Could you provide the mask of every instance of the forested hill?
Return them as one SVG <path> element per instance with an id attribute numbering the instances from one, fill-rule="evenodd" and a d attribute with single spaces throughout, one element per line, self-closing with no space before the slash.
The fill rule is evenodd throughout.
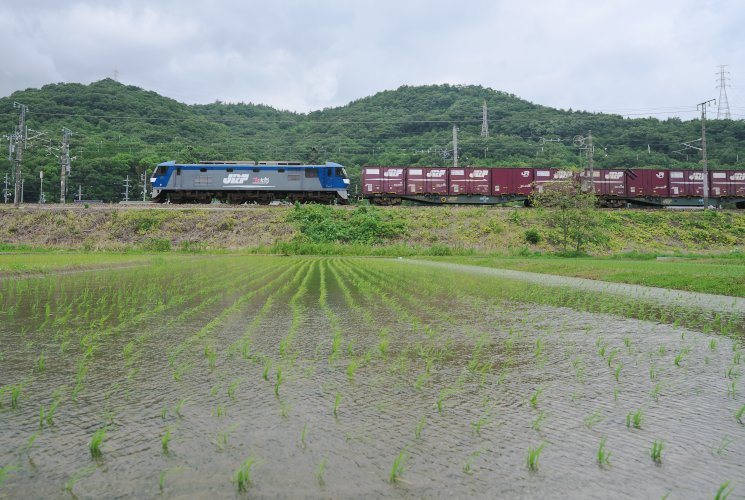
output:
<path id="1" fill-rule="evenodd" d="M 593 133 L 596 165 L 620 167 L 697 167 L 701 155 L 696 149 L 683 150 L 681 143 L 700 138 L 700 121 L 692 120 L 625 119 L 620 116 L 558 110 L 530 103 L 512 95 L 477 86 L 438 85 L 401 88 L 354 101 L 347 105 L 304 114 L 278 110 L 265 105 L 216 103 L 205 105 L 187 105 L 151 92 L 108 79 L 90 84 L 56 84 L 18 92 L 0 100 L 0 133 L 11 134 L 18 122 L 18 110 L 13 108 L 14 101 L 26 104 L 30 143 L 23 159 L 26 202 L 38 200 L 40 170 L 44 171 L 46 198 L 51 201 L 59 198 L 59 168 L 54 147 L 59 147 L 63 126 L 71 130 L 72 175 L 70 181 L 70 199 L 80 184 L 85 199 L 121 200 L 127 174 L 133 191 L 141 189 L 140 174 L 151 171 L 156 163 L 173 159 L 181 162 L 219 159 L 333 161 L 347 165 L 354 180 L 363 164 L 398 165 L 410 164 L 449 165 L 452 160 L 452 126 L 459 126 L 458 145 L 461 164 L 504 166 L 578 166 L 587 160 L 573 138 Z M 739 150 L 745 137 L 745 121 L 711 120 L 707 122 L 710 167 L 745 168 L 745 150 Z M 482 102 L 488 105 L 489 137 L 481 137 Z M 0 183 L 13 164 L 5 157 L 0 162 Z"/>

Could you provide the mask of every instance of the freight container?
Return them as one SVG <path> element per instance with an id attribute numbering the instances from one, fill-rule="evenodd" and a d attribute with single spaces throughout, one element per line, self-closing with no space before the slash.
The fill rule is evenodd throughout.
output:
<path id="1" fill-rule="evenodd" d="M 401 195 L 405 194 L 404 187 L 404 167 L 389 167 L 367 166 L 363 168 L 362 176 L 363 194 L 384 194 Z"/>
<path id="2" fill-rule="evenodd" d="M 632 197 L 670 197 L 668 181 L 668 171 L 660 170 L 643 170 L 627 170 L 626 181 L 627 196 Z"/>
<path id="3" fill-rule="evenodd" d="M 532 193 L 532 186 L 534 179 L 534 169 L 528 168 L 496 168 L 492 170 L 492 195 L 528 195 Z M 549 171 L 549 177 L 552 172 Z"/>
<path id="4" fill-rule="evenodd" d="M 431 194 L 444 195 L 448 195 L 447 175 L 448 171 L 444 168 L 424 167 L 411 167 L 407 169 L 406 184 L 406 194 L 411 195 Z"/>
<path id="5" fill-rule="evenodd" d="M 538 192 L 541 192 L 545 184 L 551 182 L 564 181 L 571 180 L 574 175 L 572 171 L 563 169 L 553 168 L 548 169 L 534 169 L 534 183 Z"/>
<path id="6" fill-rule="evenodd" d="M 703 172 L 688 170 L 686 171 L 669 171 L 670 180 L 669 182 L 670 190 L 670 196 L 675 197 L 703 197 Z"/>
<path id="7" fill-rule="evenodd" d="M 710 171 L 709 195 L 715 197 L 725 197 L 734 196 L 734 185 L 732 185 L 729 179 L 728 172 L 724 171 Z"/>
<path id="8" fill-rule="evenodd" d="M 593 185 L 595 194 L 602 196 L 621 197 L 626 196 L 626 176 L 624 170 L 617 170 L 602 169 L 598 170 L 593 170 Z"/>
<path id="9" fill-rule="evenodd" d="M 745 197 L 745 171 L 736 171 L 728 170 L 727 173 L 727 177 L 729 181 L 730 187 L 730 196 Z"/>
<path id="10" fill-rule="evenodd" d="M 490 169 L 466 167 L 467 168 L 449 169 L 449 195 L 488 195 L 490 190 Z"/>

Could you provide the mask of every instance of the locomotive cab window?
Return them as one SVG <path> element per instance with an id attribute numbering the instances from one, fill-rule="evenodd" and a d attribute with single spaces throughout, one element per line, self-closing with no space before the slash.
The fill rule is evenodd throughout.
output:
<path id="1" fill-rule="evenodd" d="M 166 173 L 166 167 L 164 166 L 158 166 L 155 171 L 153 176 L 155 177 L 159 177 L 165 175 Z"/>
<path id="2" fill-rule="evenodd" d="M 176 175 L 181 175 L 181 169 L 180 167 L 176 169 Z"/>
<path id="3" fill-rule="evenodd" d="M 227 167 L 226 172 L 230 173 L 233 172 L 234 169 L 232 168 L 228 168 Z"/>
<path id="4" fill-rule="evenodd" d="M 343 168 L 339 167 L 337 167 L 336 170 L 336 176 L 345 178 L 346 176 L 346 174 Z"/>
<path id="5" fill-rule="evenodd" d="M 331 168 L 327 168 L 327 176 L 332 176 L 333 174 L 333 169 Z"/>
<path id="6" fill-rule="evenodd" d="M 316 169 L 312 168 L 306 168 L 305 171 L 305 177 L 308 178 L 314 178 L 318 177 L 318 174 Z"/>
<path id="7" fill-rule="evenodd" d="M 200 172 L 207 172 L 207 169 L 205 168 L 200 168 Z"/>

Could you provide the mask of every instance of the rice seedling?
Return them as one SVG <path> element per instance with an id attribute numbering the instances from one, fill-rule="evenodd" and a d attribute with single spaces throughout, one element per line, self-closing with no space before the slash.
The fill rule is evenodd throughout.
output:
<path id="1" fill-rule="evenodd" d="M 628 412 L 626 419 L 626 425 L 628 429 L 632 427 L 636 429 L 641 429 L 643 418 L 642 410 L 639 409 L 635 412 Z"/>
<path id="2" fill-rule="evenodd" d="M 11 408 L 15 409 L 18 408 L 18 402 L 21 394 L 21 390 L 20 386 L 16 385 L 10 387 L 11 395 Z"/>
<path id="3" fill-rule="evenodd" d="M 530 398 L 529 401 L 532 408 L 536 409 L 538 404 L 538 399 L 541 394 L 544 390 L 541 388 L 537 388 Z"/>
<path id="4" fill-rule="evenodd" d="M 46 367 L 46 357 L 45 357 L 43 352 L 42 352 L 37 359 L 36 364 L 36 370 L 39 374 L 40 373 L 44 372 Z"/>
<path id="5" fill-rule="evenodd" d="M 93 458 L 98 458 L 102 456 L 101 446 L 105 440 L 106 428 L 102 427 L 95 431 L 91 438 L 89 442 L 89 447 L 90 453 Z"/>
<path id="6" fill-rule="evenodd" d="M 735 399 L 736 395 L 736 385 L 737 379 L 732 379 L 727 385 L 727 394 L 733 399 Z"/>
<path id="7" fill-rule="evenodd" d="M 616 367 L 614 371 L 614 376 L 617 383 L 620 383 L 620 373 L 623 367 L 623 363 L 619 363 Z"/>
<path id="8" fill-rule="evenodd" d="M 531 424 L 531 428 L 536 431 L 539 432 L 541 429 L 542 424 L 545 419 L 545 411 L 540 411 L 539 415 L 536 418 Z"/>
<path id="9" fill-rule="evenodd" d="M 263 369 L 262 374 L 262 378 L 266 381 L 268 381 L 268 374 L 270 370 L 272 365 L 272 361 L 270 358 L 266 358 Z"/>
<path id="10" fill-rule="evenodd" d="M 715 495 L 715 500 L 724 500 L 729 497 L 729 496 L 733 490 L 733 486 L 730 486 L 730 481 L 726 481 L 726 482 L 720 485 Z"/>
<path id="11" fill-rule="evenodd" d="M 257 463 L 256 457 L 252 456 L 247 458 L 235 472 L 233 478 L 233 482 L 236 484 L 238 491 L 242 493 L 247 491 L 252 482 L 252 470 Z"/>
<path id="12" fill-rule="evenodd" d="M 681 361 L 682 363 L 684 353 L 682 351 L 676 355 L 674 359 L 674 365 L 678 367 L 680 367 Z"/>
<path id="13" fill-rule="evenodd" d="M 241 379 L 234 379 L 228 386 L 227 392 L 228 396 L 231 400 L 235 401 L 235 393 L 237 389 L 241 382 Z"/>
<path id="14" fill-rule="evenodd" d="M 281 365 L 277 370 L 276 381 L 274 388 L 274 392 L 276 397 L 279 397 L 279 389 L 283 381 L 283 373 Z"/>
<path id="15" fill-rule="evenodd" d="M 164 434 L 161 439 L 162 451 L 167 454 L 169 450 L 169 443 L 171 439 L 171 434 L 172 430 L 171 426 L 167 426 Z"/>
<path id="16" fill-rule="evenodd" d="M 652 447 L 650 451 L 650 455 L 653 461 L 657 464 L 662 464 L 662 454 L 664 447 L 663 441 L 659 440 L 654 440 Z"/>
<path id="17" fill-rule="evenodd" d="M 633 352 L 632 351 L 632 342 L 630 338 L 631 337 L 624 337 L 623 341 L 629 353 Z"/>
<path id="18" fill-rule="evenodd" d="M 174 411 L 179 418 L 183 416 L 182 412 L 183 408 L 187 401 L 187 400 L 188 399 L 184 398 L 179 400 L 175 406 Z"/>
<path id="19" fill-rule="evenodd" d="M 342 397 L 341 393 L 337 391 L 335 395 L 335 398 L 333 406 L 333 413 L 334 417 L 338 417 L 337 413 Z"/>
<path id="20" fill-rule="evenodd" d="M 325 484 L 324 476 L 326 465 L 326 460 L 324 457 L 319 463 L 319 464 L 316 471 L 316 479 L 319 485 L 322 486 Z"/>
<path id="21" fill-rule="evenodd" d="M 45 419 L 48 426 L 54 426 L 54 417 L 55 413 L 60 401 L 57 397 L 52 402 L 47 410 Z"/>
<path id="22" fill-rule="evenodd" d="M 736 420 L 741 424 L 745 425 L 745 422 L 742 420 L 745 416 L 745 403 L 744 405 L 740 407 L 740 409 L 736 411 L 735 416 Z"/>
<path id="23" fill-rule="evenodd" d="M 39 411 L 39 427 L 40 429 L 43 428 L 44 423 L 45 419 L 45 411 L 43 406 L 40 406 Z"/>
<path id="24" fill-rule="evenodd" d="M 476 435 L 480 435 L 481 427 L 485 424 L 489 422 L 489 415 L 487 411 L 475 421 L 471 423 L 472 434 Z"/>
<path id="25" fill-rule="evenodd" d="M 359 365 L 359 363 L 355 360 L 350 360 L 347 366 L 346 371 L 347 377 L 349 382 L 353 384 L 354 380 L 355 373 Z"/>
<path id="26" fill-rule="evenodd" d="M 527 466 L 530 471 L 537 471 L 539 464 L 539 459 L 546 443 L 541 443 L 537 448 L 529 447 L 526 462 Z"/>
<path id="27" fill-rule="evenodd" d="M 716 351 L 717 346 L 717 342 L 716 339 L 712 338 L 709 343 L 709 347 L 712 352 L 715 351 Z"/>
<path id="28" fill-rule="evenodd" d="M 657 382 L 651 392 L 652 397 L 656 402 L 659 401 L 659 397 L 661 393 L 662 387 L 662 382 Z"/>
<path id="29" fill-rule="evenodd" d="M 416 426 L 415 429 L 415 438 L 417 439 L 421 439 L 421 435 L 422 431 L 426 424 L 427 418 L 425 414 L 419 421 Z M 743 411 L 745 411 L 745 406 L 743 406 Z"/>
<path id="30" fill-rule="evenodd" d="M 390 473 L 389 478 L 389 483 L 395 483 L 399 481 L 405 469 L 405 465 L 409 457 L 408 451 L 404 448 L 394 460 Z"/>
<path id="31" fill-rule="evenodd" d="M 731 438 L 728 436 L 724 436 L 721 442 L 715 450 L 714 448 L 714 453 L 717 455 L 721 456 L 728 447 L 735 442 L 736 442 L 736 439 Z"/>
<path id="32" fill-rule="evenodd" d="M 306 441 L 305 441 L 307 433 L 307 422 L 306 422 L 303 427 L 300 438 L 302 448 L 306 448 Z"/>
<path id="33" fill-rule="evenodd" d="M 583 423 L 586 428 L 591 429 L 596 425 L 600 423 L 606 419 L 602 416 L 599 411 L 595 411 L 595 412 L 591 414 L 584 418 Z"/>
<path id="34" fill-rule="evenodd" d="M 607 451 L 606 446 L 607 436 L 602 436 L 597 452 L 597 456 L 598 464 L 601 467 L 605 466 L 609 466 L 610 464 L 609 460 L 612 452 Z"/>
<path id="35" fill-rule="evenodd" d="M 19 468 L 11 464 L 9 464 L 2 467 L 0 467 L 0 487 L 4 483 L 10 473 L 18 469 Z"/>
<path id="36" fill-rule="evenodd" d="M 615 349 L 615 348 L 610 351 L 608 355 L 607 360 L 608 367 L 611 367 L 612 364 L 614 359 L 618 353 L 618 349 Z"/>

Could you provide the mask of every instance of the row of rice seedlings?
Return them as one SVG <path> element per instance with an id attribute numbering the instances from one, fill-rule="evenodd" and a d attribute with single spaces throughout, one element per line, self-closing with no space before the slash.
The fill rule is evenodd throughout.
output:
<path id="1" fill-rule="evenodd" d="M 250 352 L 251 339 L 256 329 L 261 322 L 272 308 L 276 299 L 282 296 L 295 285 L 296 281 L 300 275 L 300 271 L 303 267 L 302 261 L 298 261 L 284 268 L 277 278 L 265 284 L 262 288 L 262 292 L 270 290 L 269 294 L 266 298 L 261 308 L 257 311 L 239 339 L 238 339 L 228 348 L 228 352 L 240 350 L 243 359 L 248 359 L 251 357 Z M 281 287 L 276 287 L 276 283 L 283 283 Z M 293 279 L 287 279 L 292 275 Z M 268 379 L 265 374 L 264 379 Z"/>
<path id="2" fill-rule="evenodd" d="M 296 290 L 289 301 L 292 317 L 291 323 L 288 332 L 280 341 L 278 347 L 279 356 L 284 357 L 288 355 L 293 340 L 302 322 L 303 308 L 301 301 L 307 294 L 309 289 L 308 285 L 318 266 L 318 261 L 313 260 L 308 268 L 305 269 L 305 273 Z"/>
<path id="3" fill-rule="evenodd" d="M 176 362 L 183 352 L 212 333 L 230 317 L 241 309 L 245 304 L 251 300 L 258 294 L 267 289 L 272 289 L 284 273 L 259 289 L 254 289 L 242 294 L 213 318 L 199 330 L 186 339 L 169 353 L 168 361 L 171 366 L 175 367 Z"/>

